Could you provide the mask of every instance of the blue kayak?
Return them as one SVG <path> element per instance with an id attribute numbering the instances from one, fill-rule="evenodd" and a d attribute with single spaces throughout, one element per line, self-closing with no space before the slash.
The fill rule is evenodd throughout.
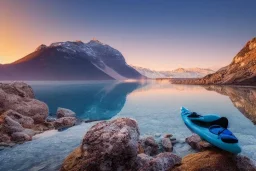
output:
<path id="1" fill-rule="evenodd" d="M 202 116 L 194 112 L 190 112 L 187 108 L 181 107 L 181 116 L 184 122 L 189 129 L 193 132 L 199 135 L 202 139 L 207 141 L 213 145 L 219 148 L 232 153 L 237 154 L 241 152 L 241 148 L 237 139 L 230 130 L 227 129 L 228 125 L 228 119 L 224 117 L 221 117 L 218 115 L 211 114 Z"/>

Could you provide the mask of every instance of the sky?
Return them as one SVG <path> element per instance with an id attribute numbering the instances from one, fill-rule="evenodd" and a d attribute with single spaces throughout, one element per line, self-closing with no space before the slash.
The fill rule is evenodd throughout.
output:
<path id="1" fill-rule="evenodd" d="M 256 36 L 256 12 L 255 8 L 256 4 L 255 0 L 155 0 L 79 0 L 72 1 L 64 0 L 46 0 L 42 1 L 26 0 L 21 1 L 15 0 L 0 0 L 0 63 L 4 64 L 9 63 L 21 58 L 34 51 L 39 45 L 44 44 L 48 45 L 54 42 L 80 40 L 87 42 L 94 38 L 119 50 L 124 56 L 128 64 L 159 70 L 169 70 L 180 67 L 188 68 L 192 67 L 211 68 L 216 69 L 230 63 L 232 59 L 245 44 L 249 40 Z"/>

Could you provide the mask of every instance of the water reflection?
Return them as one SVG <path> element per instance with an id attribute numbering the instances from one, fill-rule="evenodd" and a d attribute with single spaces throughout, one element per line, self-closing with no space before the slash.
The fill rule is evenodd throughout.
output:
<path id="1" fill-rule="evenodd" d="M 236 108 L 249 119 L 255 124 L 256 124 L 256 88 L 242 87 L 221 86 L 204 86 L 207 90 L 216 92 L 223 95 L 228 96 Z"/>
<path id="2" fill-rule="evenodd" d="M 70 109 L 76 112 L 78 118 L 89 120 L 103 120 L 111 118 L 121 111 L 126 101 L 127 95 L 143 85 L 139 82 L 104 82 L 100 83 L 96 83 L 90 83 L 68 84 L 69 83 L 61 84 L 31 84 L 35 92 L 38 99 L 47 103 L 49 107 L 50 111 L 50 115 L 54 116 L 58 107 L 62 107 Z"/>

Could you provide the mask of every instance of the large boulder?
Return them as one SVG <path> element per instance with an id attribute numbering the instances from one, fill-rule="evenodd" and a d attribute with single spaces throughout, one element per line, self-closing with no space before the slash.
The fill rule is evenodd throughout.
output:
<path id="1" fill-rule="evenodd" d="M 63 108 L 59 108 L 58 107 L 57 112 L 56 114 L 57 118 L 68 117 L 75 117 L 76 115 L 76 113 L 71 110 Z"/>
<path id="2" fill-rule="evenodd" d="M 158 154 L 159 147 L 157 143 L 153 137 L 151 136 L 147 137 L 146 137 L 139 140 L 139 153 L 144 153 L 150 156 L 153 156 Z"/>
<path id="3" fill-rule="evenodd" d="M 187 137 L 185 141 L 194 149 L 199 151 L 203 151 L 211 148 L 214 148 L 211 144 L 207 142 L 202 140 L 197 134 L 193 134 L 192 136 L 188 137 Z"/>
<path id="4" fill-rule="evenodd" d="M 49 111 L 48 107 L 45 103 L 38 100 L 34 99 L 34 95 L 33 91 L 31 87 L 24 83 L 15 83 L 11 84 L 0 84 L 0 113 L 2 113 L 8 110 L 13 110 L 17 112 L 22 115 L 27 116 L 32 118 L 35 122 L 40 123 L 44 122 L 44 121 L 48 115 Z"/>
<path id="5" fill-rule="evenodd" d="M 174 169 L 172 170 L 175 171 L 225 171 L 256 171 L 256 168 L 252 162 L 247 157 L 241 156 L 237 156 L 227 152 L 216 150 L 207 150 L 205 151 L 196 153 L 185 156 L 182 160 L 182 164 Z"/>
<path id="6" fill-rule="evenodd" d="M 119 118 L 112 121 L 105 121 L 98 123 L 91 128 L 86 134 L 80 147 L 80 149 L 76 149 L 71 155 L 66 158 L 62 166 L 61 171 L 75 171 L 79 170 L 96 171 L 118 171 L 120 170 L 125 171 L 132 170 L 136 163 L 138 146 L 139 134 L 138 126 L 136 121 L 128 118 Z"/>

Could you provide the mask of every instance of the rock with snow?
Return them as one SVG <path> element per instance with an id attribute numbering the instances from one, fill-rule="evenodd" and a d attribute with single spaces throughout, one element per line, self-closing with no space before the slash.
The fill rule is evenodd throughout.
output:
<path id="1" fill-rule="evenodd" d="M 97 40 L 92 40 L 86 44 L 81 41 L 75 41 L 59 42 L 53 43 L 49 46 L 43 45 L 39 46 L 36 51 L 13 63 L 6 65 L 2 65 L 0 68 L 0 79 L 5 80 L 110 80 L 139 79 L 146 78 L 127 64 L 123 55 L 117 50 Z"/>
<path id="2" fill-rule="evenodd" d="M 69 109 L 62 108 L 58 108 L 57 111 L 56 116 L 57 114 L 57 118 L 68 117 L 75 117 L 76 115 L 76 113 Z"/>

